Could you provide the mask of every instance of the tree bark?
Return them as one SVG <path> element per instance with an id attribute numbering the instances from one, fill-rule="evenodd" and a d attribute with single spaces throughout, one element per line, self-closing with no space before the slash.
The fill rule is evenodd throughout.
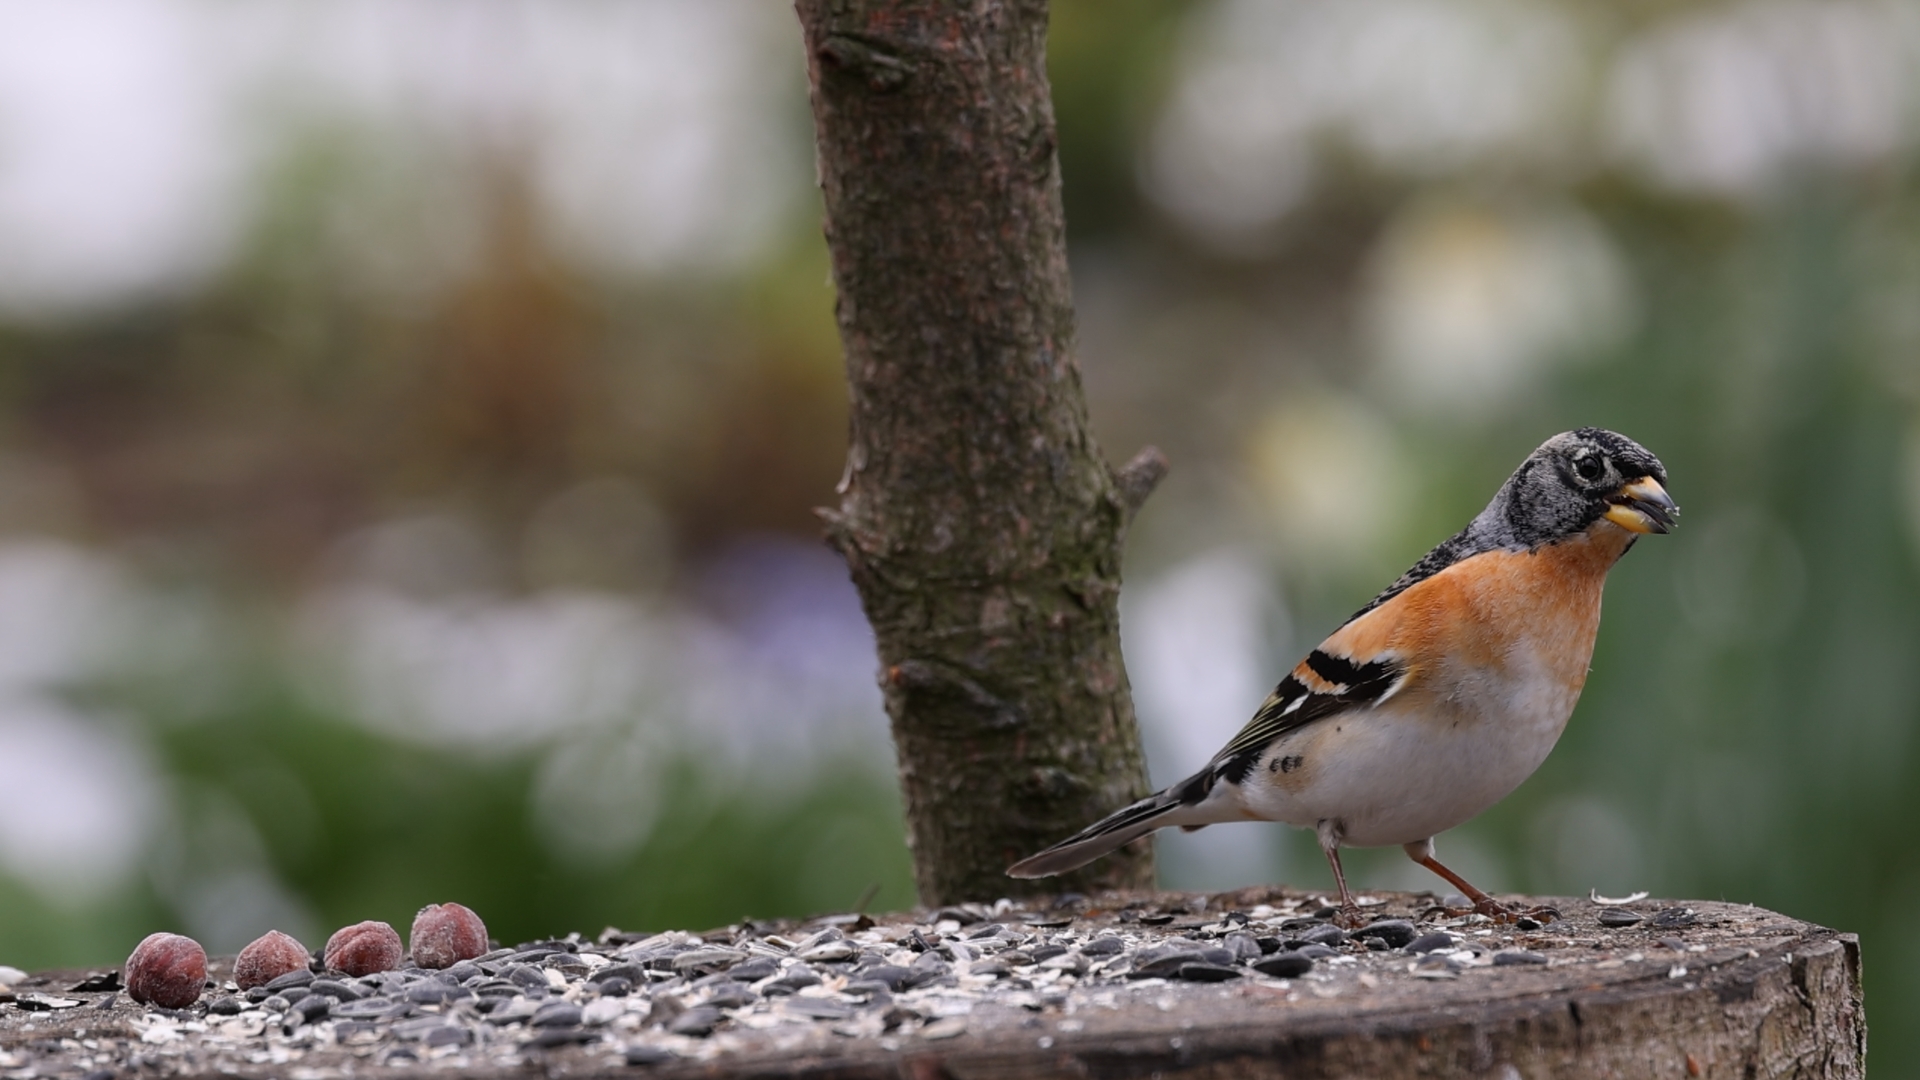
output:
<path id="1" fill-rule="evenodd" d="M 930 905 L 1028 892 L 1150 885 L 1151 850 L 1138 844 L 1069 877 L 1035 885 L 1004 877 L 1006 865 L 1146 793 L 1145 767 L 1120 650 L 1117 607 L 1123 537 L 1130 517 L 1166 467 L 1151 448 L 1117 473 L 1106 464 L 1091 434 L 1078 371 L 1052 108 L 1045 64 L 1045 0 L 796 0 L 805 40 L 825 217 L 851 394 L 850 450 L 838 510 L 824 512 L 831 541 L 844 553 L 876 635 L 886 707 L 892 720 L 920 895 Z"/>

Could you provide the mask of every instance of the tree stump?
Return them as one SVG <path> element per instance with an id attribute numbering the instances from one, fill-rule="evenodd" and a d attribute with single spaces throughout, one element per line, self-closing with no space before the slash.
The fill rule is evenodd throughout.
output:
<path id="1" fill-rule="evenodd" d="M 632 1076 L 892 1080 L 1015 1080 L 1019 1078 L 1309 1078 L 1862 1077 L 1865 1042 L 1858 939 L 1756 908 L 1708 901 L 1605 906 L 1586 899 L 1544 898 L 1563 918 L 1525 929 L 1429 916 L 1431 895 L 1389 894 L 1366 901 L 1385 922 L 1346 936 L 1326 921 L 1324 896 L 1264 887 L 1211 896 L 1115 892 L 1050 908 L 968 905 L 877 918 L 849 915 L 778 924 L 745 923 L 704 934 L 619 934 L 500 952 L 466 994 L 425 971 L 343 982 L 369 996 L 309 1011 L 244 1006 L 223 986 L 231 961 L 213 963 L 211 991 L 190 1011 L 147 1010 L 108 990 L 105 973 L 47 973 L 0 998 L 0 1077 L 83 1075 L 103 1069 L 157 1076 L 415 1077 Z M 487 979 L 541 987 L 483 1008 Z M 593 975 L 617 971 L 638 981 L 603 993 Z"/>

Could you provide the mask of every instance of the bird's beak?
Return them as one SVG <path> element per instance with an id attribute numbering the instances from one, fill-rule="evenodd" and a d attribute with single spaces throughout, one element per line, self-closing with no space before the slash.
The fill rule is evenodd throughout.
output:
<path id="1" fill-rule="evenodd" d="M 1668 533 L 1674 526 L 1679 509 L 1660 483 L 1649 476 L 1625 484 L 1608 501 L 1610 505 L 1604 515 L 1606 519 L 1634 533 Z"/>

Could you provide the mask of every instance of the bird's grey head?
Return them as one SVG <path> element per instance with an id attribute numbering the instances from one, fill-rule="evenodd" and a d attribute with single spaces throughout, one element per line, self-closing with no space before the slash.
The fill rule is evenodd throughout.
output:
<path id="1" fill-rule="evenodd" d="M 1664 533 L 1672 529 L 1677 508 L 1664 489 L 1668 477 L 1658 458 L 1634 441 L 1609 430 L 1588 427 L 1553 436 L 1527 457 L 1469 529 L 1482 539 L 1506 546 L 1530 546 L 1571 536 L 1604 519 L 1636 533 Z"/>

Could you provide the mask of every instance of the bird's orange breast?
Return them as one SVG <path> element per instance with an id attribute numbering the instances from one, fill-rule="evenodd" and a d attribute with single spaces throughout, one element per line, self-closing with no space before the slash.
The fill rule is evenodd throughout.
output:
<path id="1" fill-rule="evenodd" d="M 1468 557 L 1416 584 L 1336 631 L 1321 650 L 1361 661 L 1391 654 L 1408 667 L 1407 693 L 1450 693 L 1446 687 L 1433 684 L 1443 670 L 1457 677 L 1473 671 L 1493 675 L 1523 667 L 1527 677 L 1551 679 L 1575 695 L 1584 684 L 1598 626 L 1605 574 L 1632 542 L 1632 535 L 1604 520 L 1579 535 L 1526 551 L 1495 551 Z"/>

